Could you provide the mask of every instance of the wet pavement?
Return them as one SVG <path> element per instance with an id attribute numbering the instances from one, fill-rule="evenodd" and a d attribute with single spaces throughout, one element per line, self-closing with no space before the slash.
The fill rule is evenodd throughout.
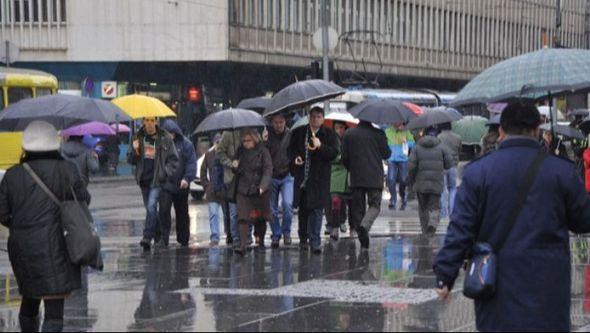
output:
<path id="1" fill-rule="evenodd" d="M 143 253 L 137 244 L 143 227 L 143 211 L 138 189 L 130 182 L 110 184 L 96 184 L 91 187 L 93 198 L 92 208 L 103 243 L 104 272 L 89 271 L 86 275 L 83 291 L 78 291 L 66 301 L 65 328 L 69 331 L 364 331 L 474 331 L 474 317 L 472 303 L 455 290 L 451 303 L 444 304 L 437 300 L 433 290 L 434 278 L 431 267 L 435 253 L 442 243 L 445 226 L 441 226 L 438 236 L 430 239 L 418 235 L 419 226 L 414 202 L 407 212 L 384 211 L 375 226 L 370 252 L 362 252 L 357 241 L 347 238 L 335 243 L 324 239 L 324 251 L 321 256 L 299 251 L 296 243 L 291 247 L 250 253 L 244 258 L 236 256 L 227 247 L 208 248 L 208 225 L 206 205 L 191 201 L 191 248 L 179 248 L 175 243 L 168 249 Z M 572 238 L 572 322 L 574 330 L 587 330 L 590 326 L 590 238 Z M 0 251 L 0 286 L 4 292 L 0 296 L 0 331 L 18 331 L 18 314 L 19 298 L 6 253 Z M 0 231 L 0 248 L 6 249 L 6 231 Z"/>

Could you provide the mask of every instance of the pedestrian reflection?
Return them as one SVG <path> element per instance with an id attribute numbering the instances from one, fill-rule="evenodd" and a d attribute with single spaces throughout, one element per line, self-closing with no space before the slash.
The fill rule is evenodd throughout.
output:
<path id="1" fill-rule="evenodd" d="M 140 304 L 135 313 L 135 324 L 128 328 L 132 330 L 150 331 L 154 330 L 163 331 L 176 331 L 192 327 L 196 310 L 196 305 L 188 289 L 189 285 L 187 272 L 189 271 L 190 249 L 178 249 L 174 251 L 167 251 L 159 253 L 148 259 L 147 276 L 143 294 Z"/>

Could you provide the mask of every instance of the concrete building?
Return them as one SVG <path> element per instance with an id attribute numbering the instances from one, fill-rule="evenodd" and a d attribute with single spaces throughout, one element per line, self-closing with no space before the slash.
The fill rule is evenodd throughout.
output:
<path id="1" fill-rule="evenodd" d="M 122 90 L 152 91 L 172 101 L 185 101 L 188 87 L 198 87 L 210 103 L 236 104 L 240 98 L 264 94 L 310 74 L 310 63 L 321 56 L 313 44 L 313 34 L 320 26 L 321 0 L 81 0 L 0 0 L 0 40 L 7 40 L 19 46 L 20 52 L 15 66 L 42 69 L 56 74 L 64 89 L 79 89 L 93 94 L 100 81 L 126 82 Z M 339 43 L 331 55 L 335 62 L 335 81 L 342 82 L 360 73 L 373 80 L 378 74 L 381 87 L 456 90 L 480 71 L 504 59 L 551 45 L 555 31 L 555 0 L 326 0 L 330 26 L 339 34 Z M 564 0 L 562 4 L 561 42 L 564 47 L 587 48 L 590 41 L 590 0 Z"/>

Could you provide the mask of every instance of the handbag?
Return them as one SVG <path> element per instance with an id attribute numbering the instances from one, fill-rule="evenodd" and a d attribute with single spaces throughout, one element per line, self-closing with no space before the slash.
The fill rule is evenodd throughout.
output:
<path id="1" fill-rule="evenodd" d="M 59 206 L 60 210 L 60 218 L 67 249 L 70 260 L 73 264 L 84 266 L 88 266 L 95 269 L 103 270 L 103 262 L 101 254 L 101 245 L 100 240 L 94 227 L 93 219 L 86 203 L 77 201 L 75 192 L 71 186 L 69 186 L 71 192 L 73 196 L 74 200 L 60 201 L 57 197 L 47 186 L 27 163 L 23 163 L 24 168 L 42 190 L 46 193 L 49 198 Z"/>
<path id="2" fill-rule="evenodd" d="M 480 232 L 478 239 L 471 251 L 471 257 L 466 266 L 466 274 L 464 282 L 463 294 L 468 298 L 481 301 L 490 299 L 494 296 L 496 289 L 496 284 L 498 268 L 498 260 L 497 255 L 502 248 L 510 233 L 514 226 L 527 198 L 542 163 L 547 155 L 541 148 L 527 171 L 524 181 L 517 194 L 516 200 L 510 212 L 502 234 L 497 243 L 493 245 L 490 242 L 488 233 Z"/>

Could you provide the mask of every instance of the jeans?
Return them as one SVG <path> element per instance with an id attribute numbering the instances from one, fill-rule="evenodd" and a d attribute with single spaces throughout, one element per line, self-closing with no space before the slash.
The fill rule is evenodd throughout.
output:
<path id="1" fill-rule="evenodd" d="M 188 245 L 190 238 L 190 222 L 188 202 L 189 191 L 181 191 L 177 193 L 171 193 L 165 190 L 160 193 L 159 202 L 160 229 L 164 242 L 168 244 L 171 226 L 171 213 L 172 205 L 174 205 L 176 220 L 176 225 L 177 243 L 184 245 Z"/>
<path id="2" fill-rule="evenodd" d="M 146 239 L 150 240 L 150 241 L 156 237 L 158 225 L 159 225 L 158 206 L 159 197 L 161 192 L 161 188 L 152 186 L 148 187 L 142 187 L 141 187 L 144 205 L 146 209 L 146 215 L 144 231 L 143 236 Z"/>
<path id="3" fill-rule="evenodd" d="M 395 205 L 397 202 L 397 195 L 396 186 L 399 179 L 399 193 L 402 200 L 402 204 L 406 202 L 406 191 L 408 175 L 408 162 L 388 162 L 388 168 L 387 183 L 388 187 L 391 197 L 390 204 Z"/>
<path id="4" fill-rule="evenodd" d="M 300 240 L 305 242 L 309 239 L 312 249 L 316 249 L 320 248 L 321 244 L 321 237 L 320 235 L 322 226 L 323 214 L 323 209 L 306 209 L 301 206 L 299 213 L 299 232 Z"/>
<path id="5" fill-rule="evenodd" d="M 365 230 L 370 231 L 372 226 L 379 215 L 381 210 L 382 193 L 382 189 L 354 188 L 353 193 L 352 202 L 351 227 L 357 230 L 361 225 Z M 369 207 L 367 210 L 367 202 Z"/>
<path id="6" fill-rule="evenodd" d="M 278 240 L 284 236 L 288 236 L 291 234 L 291 230 L 293 215 L 294 184 L 294 179 L 290 176 L 287 176 L 283 179 L 272 179 L 272 194 L 271 198 L 272 214 L 272 220 L 271 227 L 273 240 Z M 279 203 L 279 194 L 282 199 L 283 217 L 282 226 L 280 222 Z"/>
<path id="7" fill-rule="evenodd" d="M 209 202 L 208 205 L 209 219 L 209 223 L 211 235 L 209 240 L 219 242 L 220 238 L 220 217 L 219 212 L 222 204 L 215 202 Z"/>
<path id="8" fill-rule="evenodd" d="M 445 183 L 443 191 L 441 198 L 441 216 L 446 217 L 451 215 L 454 207 L 454 203 L 457 191 L 457 167 L 452 168 L 444 172 L 444 183 Z"/>
<path id="9" fill-rule="evenodd" d="M 220 204 L 223 212 L 224 232 L 227 238 L 230 239 L 232 238 L 231 231 L 231 221 L 229 205 L 228 201 L 224 201 Z"/>

